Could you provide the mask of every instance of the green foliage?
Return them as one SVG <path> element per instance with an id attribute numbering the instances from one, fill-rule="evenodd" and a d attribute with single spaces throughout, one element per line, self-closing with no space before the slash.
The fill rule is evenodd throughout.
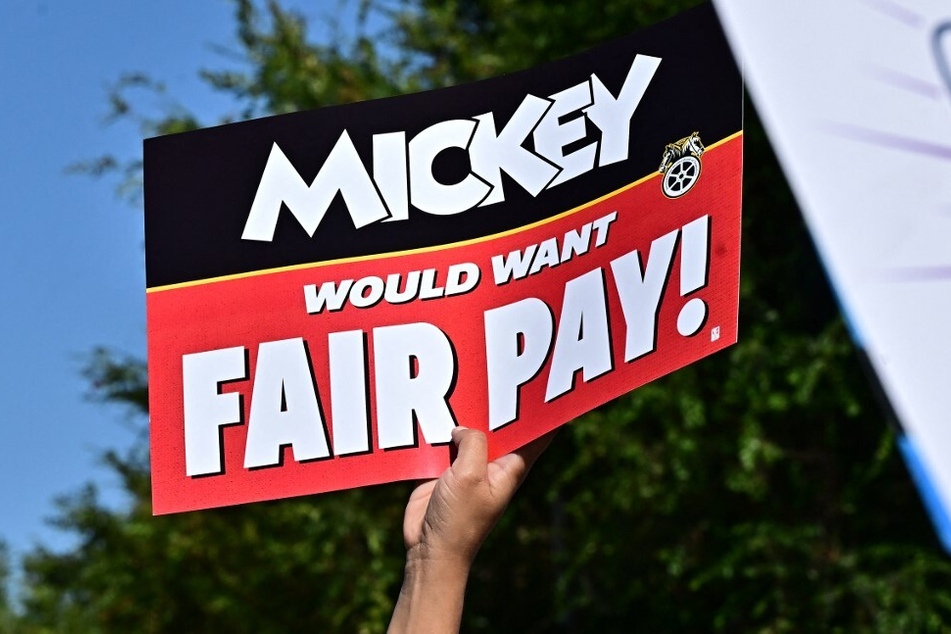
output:
<path id="1" fill-rule="evenodd" d="M 673 632 L 935 632 L 951 630 L 951 565 L 941 553 L 847 336 L 802 222 L 757 120 L 747 120 L 741 342 L 729 350 L 633 392 L 583 417 L 563 430 L 481 552 L 469 588 L 464 630 L 474 632 L 620 631 Z M 383 631 L 401 579 L 400 519 L 409 486 L 395 485 L 231 509 L 151 518 L 146 450 L 139 448 L 126 456 L 106 455 L 133 500 L 123 512 L 105 509 L 90 489 L 62 502 L 57 523 L 80 537 L 80 546 L 62 555 L 39 548 L 26 557 L 22 612 L 11 632 Z M 304 19 L 272 2 L 235 1 L 241 69 L 203 73 L 210 85 L 233 96 L 242 109 L 223 120 L 365 99 L 483 78 L 567 55 L 695 5 L 692 1 L 399 0 L 360 3 L 358 23 L 329 42 L 311 42 Z M 144 412 L 147 395 L 142 363 L 95 352 L 87 374 L 101 398 Z M 143 124 L 146 130 L 165 132 L 194 128 L 199 119 L 177 108 Z M 112 100 L 120 115 L 132 110 L 119 93 Z"/>
<path id="2" fill-rule="evenodd" d="M 396 25 L 395 41 L 398 48 L 408 54 L 407 59 L 418 61 L 412 68 L 424 88 L 434 88 L 519 70 L 578 52 L 669 17 L 687 8 L 701 4 L 700 0 L 640 0 L 633 2 L 610 0 L 593 5 L 577 0 L 558 2 L 507 0 L 403 0 L 392 14 Z"/>
<path id="3" fill-rule="evenodd" d="M 309 499 L 153 519 L 148 502 L 148 482 L 146 466 L 112 458 L 136 500 L 128 512 L 118 513 L 101 508 L 90 490 L 62 505 L 61 526 L 83 536 L 83 544 L 65 557 L 40 550 L 27 559 L 26 623 L 36 631 L 145 632 L 294 632 L 306 625 L 322 631 L 379 632 L 391 609 L 391 590 L 401 579 L 398 524 L 401 510 L 397 504 L 388 504 L 396 492 L 382 489 L 369 489 L 331 495 L 318 503 Z"/>
<path id="4" fill-rule="evenodd" d="M 16 616 L 11 605 L 9 592 L 11 581 L 10 577 L 11 573 L 10 559 L 8 549 L 4 541 L 0 541 L 0 631 L 5 632 L 12 630 L 16 621 Z"/>

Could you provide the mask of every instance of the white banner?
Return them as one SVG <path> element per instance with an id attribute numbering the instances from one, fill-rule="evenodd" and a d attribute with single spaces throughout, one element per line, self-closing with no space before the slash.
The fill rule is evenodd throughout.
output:
<path id="1" fill-rule="evenodd" d="M 733 48 L 746 73 L 748 86 L 802 209 L 859 345 L 864 347 L 905 432 L 900 444 L 946 548 L 951 549 L 951 373 L 948 368 L 951 361 L 951 2 L 941 0 L 713 0 Z"/>

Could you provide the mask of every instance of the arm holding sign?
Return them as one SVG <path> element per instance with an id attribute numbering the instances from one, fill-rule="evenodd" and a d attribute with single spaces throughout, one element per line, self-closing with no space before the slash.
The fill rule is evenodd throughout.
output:
<path id="1" fill-rule="evenodd" d="M 457 632 L 460 624 L 466 584 L 471 565 L 483 541 L 499 519 L 534 462 L 551 441 L 550 433 L 515 451 L 489 463 L 487 439 L 482 432 L 459 427 L 453 430 L 452 438 L 458 449 L 458 456 L 440 478 L 423 483 L 414 490 L 407 505 L 404 518 L 404 538 L 407 548 L 407 559 L 403 585 L 388 631 L 392 634 L 407 632 Z"/>

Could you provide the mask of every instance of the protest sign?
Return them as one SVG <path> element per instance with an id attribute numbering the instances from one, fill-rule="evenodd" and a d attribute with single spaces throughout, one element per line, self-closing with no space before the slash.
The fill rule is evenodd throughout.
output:
<path id="1" fill-rule="evenodd" d="M 951 9 L 945 0 L 861 0 L 839 3 L 810 0 L 794 3 L 754 0 L 716 0 L 715 4 L 747 72 L 752 93 L 836 291 L 854 339 L 867 358 L 899 428 L 898 443 L 946 549 L 951 551 L 951 426 L 947 422 L 951 402 L 946 369 L 951 358 L 951 338 L 944 334 L 951 307 L 951 251 L 949 244 L 951 181 L 946 177 L 951 150 Z"/>
<path id="2" fill-rule="evenodd" d="M 743 87 L 711 7 L 700 8 L 619 41 L 528 71 L 447 89 L 278 116 L 145 141 L 146 244 L 153 512 L 166 513 L 314 493 L 398 480 L 437 476 L 449 463 L 450 430 L 458 424 L 487 431 L 491 458 L 507 453 L 600 404 L 735 342 L 737 336 Z"/>

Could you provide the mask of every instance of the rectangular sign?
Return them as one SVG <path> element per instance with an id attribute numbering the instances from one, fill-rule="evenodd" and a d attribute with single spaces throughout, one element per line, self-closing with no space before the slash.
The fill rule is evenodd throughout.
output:
<path id="1" fill-rule="evenodd" d="M 285 115 L 145 141 L 147 286 L 153 510 L 160 514 L 322 492 L 390 481 L 438 476 L 449 463 L 450 430 L 458 424 L 487 431 L 491 458 L 507 453 L 600 404 L 735 342 L 737 333 L 743 87 L 712 10 L 707 6 L 598 49 L 521 73 L 436 91 Z"/>

